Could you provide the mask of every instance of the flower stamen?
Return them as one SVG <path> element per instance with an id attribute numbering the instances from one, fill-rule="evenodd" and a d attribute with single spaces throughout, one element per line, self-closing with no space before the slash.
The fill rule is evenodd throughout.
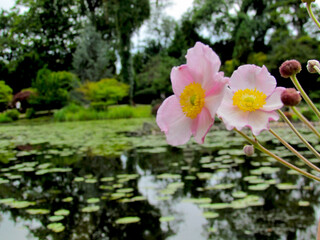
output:
<path id="1" fill-rule="evenodd" d="M 200 83 L 195 83 L 193 82 L 185 87 L 183 91 L 180 96 L 180 103 L 182 110 L 186 116 L 192 119 L 196 118 L 201 111 L 204 105 L 205 99 L 205 92 L 202 87 Z"/>
<path id="2" fill-rule="evenodd" d="M 249 111 L 251 112 L 262 108 L 266 103 L 266 98 L 267 96 L 262 92 L 255 89 L 243 89 L 245 90 L 240 89 L 234 93 L 234 95 L 232 99 L 233 101 L 233 105 L 237 106 L 243 111 Z"/>

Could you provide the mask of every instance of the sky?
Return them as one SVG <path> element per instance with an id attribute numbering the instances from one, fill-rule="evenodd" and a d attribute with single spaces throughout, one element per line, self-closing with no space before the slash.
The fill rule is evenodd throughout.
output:
<path id="1" fill-rule="evenodd" d="M 170 0 L 174 3 L 167 9 L 167 13 L 170 17 L 171 16 L 177 20 L 181 17 L 182 14 L 190 7 L 191 7 L 193 0 Z M 7 10 L 9 10 L 14 4 L 15 0 L 0 0 L 0 8 Z"/>

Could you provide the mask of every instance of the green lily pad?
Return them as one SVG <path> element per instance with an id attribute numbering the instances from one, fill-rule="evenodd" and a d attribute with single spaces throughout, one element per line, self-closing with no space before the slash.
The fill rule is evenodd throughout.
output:
<path id="1" fill-rule="evenodd" d="M 159 221 L 162 222 L 169 222 L 174 220 L 176 218 L 173 216 L 163 216 L 165 217 L 160 217 Z"/>
<path id="2" fill-rule="evenodd" d="M 87 198 L 87 203 L 95 203 L 100 202 L 100 199 L 98 198 L 89 198 L 88 200 Z"/>
<path id="3" fill-rule="evenodd" d="M 95 212 L 99 210 L 100 208 L 100 206 L 94 205 L 86 207 L 85 207 L 81 209 L 81 211 L 86 213 Z"/>
<path id="4" fill-rule="evenodd" d="M 37 215 L 46 214 L 50 213 L 50 210 L 46 209 L 26 209 L 26 212 L 32 215 Z"/>
<path id="5" fill-rule="evenodd" d="M 140 221 L 140 218 L 139 217 L 131 216 L 130 217 L 126 217 L 120 218 L 116 220 L 116 224 L 127 224 L 136 223 Z"/>
<path id="6" fill-rule="evenodd" d="M 278 183 L 280 184 L 276 184 L 276 187 L 280 190 L 291 190 L 300 188 L 298 186 L 291 183 Z"/>
<path id="7" fill-rule="evenodd" d="M 61 232 L 65 230 L 65 226 L 61 223 L 50 223 L 52 224 L 48 224 L 47 227 L 49 229 L 53 231 L 54 232 Z"/>
<path id="8" fill-rule="evenodd" d="M 216 218 L 219 217 L 219 213 L 213 212 L 204 212 L 203 215 L 205 218 L 210 219 Z"/>
<path id="9" fill-rule="evenodd" d="M 67 216 L 70 214 L 70 211 L 66 209 L 61 209 L 56 211 L 55 210 L 54 215 L 58 215 Z"/>
<path id="10" fill-rule="evenodd" d="M 56 216 L 51 216 L 47 219 L 49 219 L 49 221 L 54 222 L 60 221 L 60 220 L 64 219 L 64 216 L 60 215 L 54 215 Z"/>

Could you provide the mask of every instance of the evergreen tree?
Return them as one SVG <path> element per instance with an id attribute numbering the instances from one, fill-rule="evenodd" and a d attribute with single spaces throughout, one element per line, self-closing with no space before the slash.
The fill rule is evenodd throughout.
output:
<path id="1" fill-rule="evenodd" d="M 110 72 L 108 68 L 110 58 L 108 52 L 108 46 L 107 42 L 103 40 L 100 33 L 96 31 L 95 27 L 89 23 L 84 29 L 79 39 L 79 43 L 73 56 L 72 65 L 74 69 L 74 72 L 78 75 L 82 82 L 87 81 L 98 81 L 103 78 L 110 76 Z"/>

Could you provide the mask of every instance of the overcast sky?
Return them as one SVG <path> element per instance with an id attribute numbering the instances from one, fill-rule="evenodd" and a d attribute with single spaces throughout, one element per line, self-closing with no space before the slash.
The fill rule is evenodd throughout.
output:
<path id="1" fill-rule="evenodd" d="M 193 0 L 170 0 L 174 3 L 168 8 L 167 9 L 167 14 L 173 17 L 177 20 L 178 20 L 183 13 L 192 5 Z M 15 1 L 16 0 L 0 0 L 0 8 L 8 10 L 14 5 Z"/>

